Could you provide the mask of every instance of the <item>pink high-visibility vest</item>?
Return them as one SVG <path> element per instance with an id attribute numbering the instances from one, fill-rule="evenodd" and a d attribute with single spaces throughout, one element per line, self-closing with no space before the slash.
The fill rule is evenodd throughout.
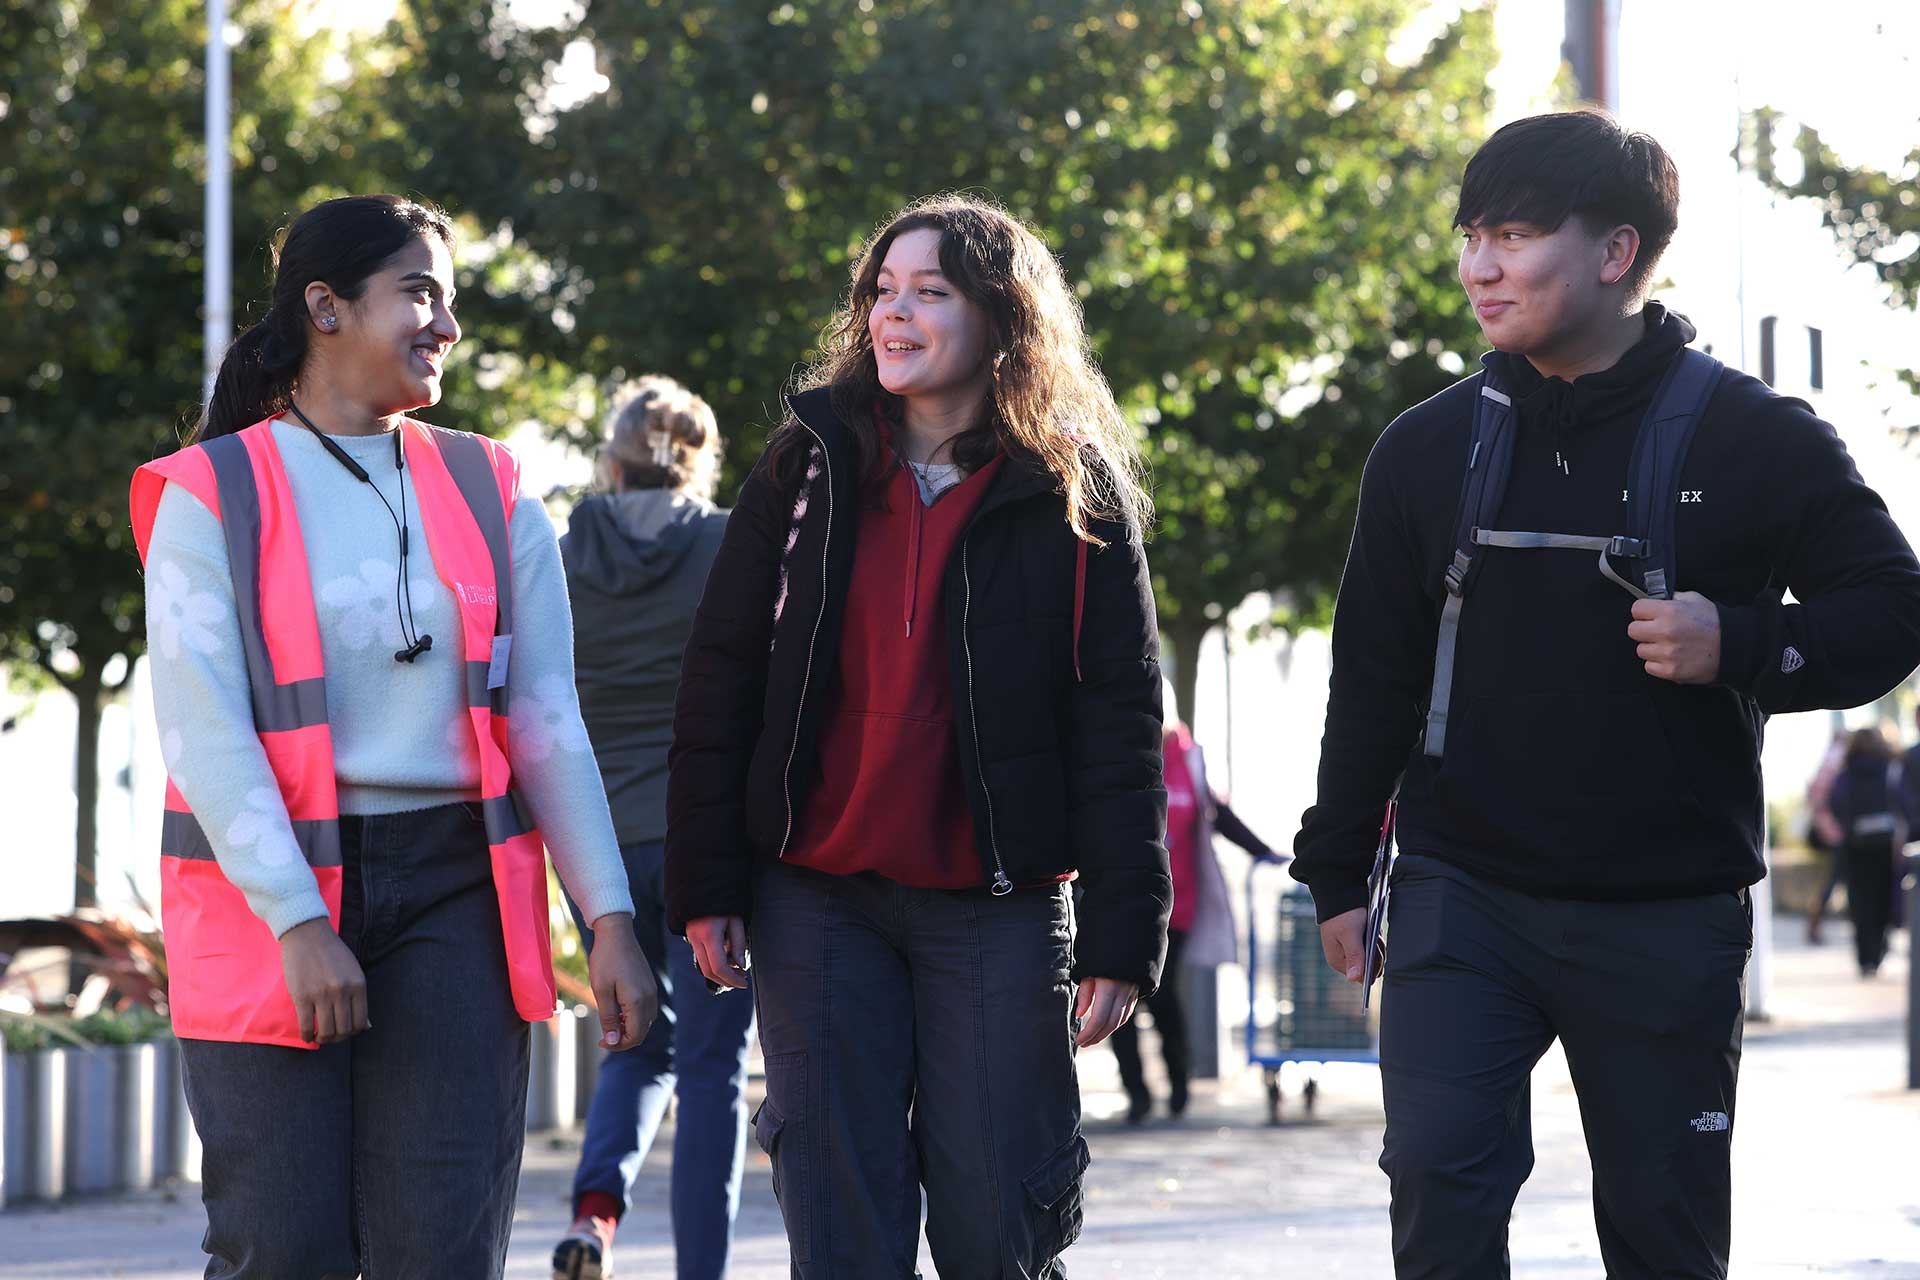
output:
<path id="1" fill-rule="evenodd" d="M 144 566 L 161 493 L 169 482 L 182 485 L 220 519 L 225 535 L 258 735 L 280 789 L 297 840 L 337 929 L 340 921 L 341 865 L 339 811 L 322 655 L 308 563 L 285 466 L 267 420 L 146 464 L 134 474 L 130 496 L 133 529 Z M 515 1008 L 528 1022 L 551 1018 L 555 1006 L 543 841 L 512 783 L 505 676 L 512 636 L 510 518 L 519 490 L 519 466 L 509 450 L 491 440 L 406 419 L 400 428 L 434 568 L 458 602 L 468 713 L 479 751 L 483 811 Z M 170 1010 L 176 1035 L 187 1038 L 305 1047 L 283 976 L 278 940 L 221 871 L 205 833 L 169 779 L 161 839 L 163 927 L 168 957 Z"/>

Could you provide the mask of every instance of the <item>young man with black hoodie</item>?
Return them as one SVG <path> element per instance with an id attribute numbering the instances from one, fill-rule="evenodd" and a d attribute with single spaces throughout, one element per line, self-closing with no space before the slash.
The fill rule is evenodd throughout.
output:
<path id="1" fill-rule="evenodd" d="M 1833 431 L 1804 405 L 1730 369 L 1718 373 L 1670 492 L 1674 593 L 1636 600 L 1618 579 L 1638 570 L 1592 551 L 1626 531 L 1633 449 L 1658 387 L 1696 333 L 1685 319 L 1646 299 L 1654 267 L 1677 226 L 1678 174 L 1659 144 L 1594 112 L 1538 116 L 1501 128 L 1468 163 L 1455 224 L 1463 234 L 1459 276 L 1491 347 L 1481 372 L 1400 415 L 1371 454 L 1335 618 L 1332 687 L 1315 803 L 1302 822 L 1294 874 L 1312 888 L 1329 964 L 1362 981 L 1370 872 L 1384 813 L 1398 783 L 1398 838 L 1382 999 L 1381 1054 L 1394 1255 L 1400 1278 L 1507 1276 L 1508 1212 L 1531 1166 L 1530 1069 L 1556 1037 L 1564 1045 L 1588 1137 L 1600 1247 L 1610 1277 L 1725 1277 L 1730 1244 L 1730 1143 L 1752 917 L 1745 889 L 1763 876 L 1760 740 L 1769 713 L 1866 703 L 1899 682 L 1920 662 L 1920 564 Z M 1511 409 L 1512 455 L 1495 528 L 1528 536 L 1469 541 L 1475 576 L 1470 607 L 1448 607 L 1475 412 L 1482 397 Z"/>

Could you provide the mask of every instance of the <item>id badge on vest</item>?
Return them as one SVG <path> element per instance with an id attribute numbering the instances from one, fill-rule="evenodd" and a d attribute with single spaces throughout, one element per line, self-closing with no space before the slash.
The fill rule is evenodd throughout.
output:
<path id="1" fill-rule="evenodd" d="M 512 639 L 510 634 L 498 635 L 493 638 L 487 678 L 487 686 L 489 690 L 503 688 L 506 682 Z"/>

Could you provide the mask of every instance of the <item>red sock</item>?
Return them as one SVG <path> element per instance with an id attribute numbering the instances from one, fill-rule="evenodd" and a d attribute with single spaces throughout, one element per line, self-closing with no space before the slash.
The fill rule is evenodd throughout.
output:
<path id="1" fill-rule="evenodd" d="M 602 1191 L 587 1191 L 578 1197 L 575 1216 L 603 1219 L 616 1224 L 621 1217 L 623 1208 L 620 1199 Z"/>

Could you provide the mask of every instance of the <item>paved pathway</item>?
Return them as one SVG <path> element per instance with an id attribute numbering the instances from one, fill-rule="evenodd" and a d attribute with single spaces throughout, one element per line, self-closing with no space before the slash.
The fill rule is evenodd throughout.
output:
<path id="1" fill-rule="evenodd" d="M 1920 1280 L 1920 1094 L 1904 1091 L 1904 942 L 1879 979 L 1865 984 L 1853 975 L 1843 923 L 1823 949 L 1800 946 L 1798 920 L 1779 922 L 1773 1022 L 1749 1027 L 1737 1137 L 1735 1277 L 1834 1276 Z M 1386 1181 L 1374 1166 L 1381 1122 L 1377 1076 L 1370 1068 L 1336 1069 L 1323 1076 L 1319 1110 L 1309 1121 L 1290 1097 L 1288 1123 L 1268 1129 L 1257 1072 L 1200 1093 L 1186 1122 L 1129 1129 L 1113 1120 L 1122 1103 L 1108 1055 L 1096 1052 L 1084 1059 L 1092 1164 L 1085 1235 L 1066 1256 L 1073 1276 L 1261 1278 L 1283 1275 L 1387 1277 Z M 197 1244 L 203 1221 L 196 1194 L 188 1187 L 179 1193 L 0 1213 L 0 1278 L 186 1280 L 201 1274 Z M 1535 1082 L 1537 1169 L 1516 1210 L 1512 1248 L 1516 1275 L 1600 1280 L 1578 1114 L 1557 1052 L 1541 1063 Z M 564 1226 L 574 1140 L 541 1136 L 529 1144 L 509 1271 L 514 1280 L 547 1280 L 547 1249 Z M 615 1256 L 621 1280 L 671 1276 L 671 1247 L 663 1242 L 668 1143 L 661 1143 L 646 1168 Z M 747 1178 L 733 1280 L 782 1280 L 787 1274 L 785 1247 L 764 1161 L 756 1153 Z"/>

